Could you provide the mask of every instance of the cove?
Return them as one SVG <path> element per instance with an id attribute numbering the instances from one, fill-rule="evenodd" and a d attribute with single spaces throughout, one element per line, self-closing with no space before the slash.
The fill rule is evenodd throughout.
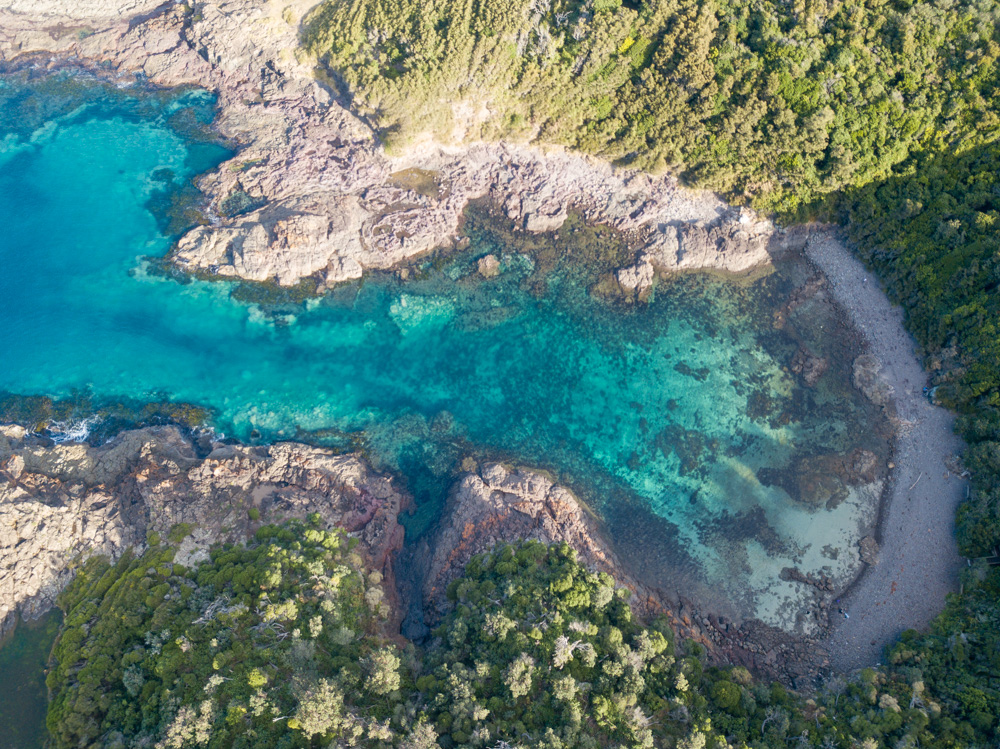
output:
<path id="1" fill-rule="evenodd" d="M 215 429 L 242 440 L 296 439 L 366 452 L 377 468 L 394 471 L 407 481 L 418 506 L 406 523 L 411 539 L 431 527 L 464 460 L 500 459 L 553 472 L 594 508 L 621 557 L 654 584 L 787 629 L 808 630 L 809 587 L 788 578 L 787 569 L 844 583 L 858 570 L 856 540 L 873 525 L 887 451 L 888 426 L 880 412 L 853 388 L 849 374 L 857 346 L 808 264 L 792 257 L 758 280 L 734 283 L 700 273 L 661 281 L 649 302 L 630 304 L 606 292 L 608 274 L 630 256 L 620 237 L 572 220 L 555 235 L 530 238 L 514 232 L 482 205 L 469 211 L 467 252 L 422 262 L 408 280 L 384 272 L 305 301 L 257 286 L 171 278 L 149 261 L 168 252 L 178 230 L 198 218 L 193 178 L 229 157 L 209 131 L 213 101 L 201 91 L 161 92 L 116 87 L 66 74 L 37 77 L 21 74 L 0 78 L 0 215 L 8 217 L 0 241 L 1 391 L 61 398 L 84 390 L 96 399 L 171 400 L 210 408 Z M 823 361 L 826 369 L 814 384 L 802 377 L 803 352 Z M 477 260 L 488 253 L 498 256 L 502 273 L 488 280 L 477 273 Z"/>

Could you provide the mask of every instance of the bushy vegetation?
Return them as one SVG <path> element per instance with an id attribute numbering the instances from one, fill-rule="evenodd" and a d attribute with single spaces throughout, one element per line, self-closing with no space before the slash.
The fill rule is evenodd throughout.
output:
<path id="1" fill-rule="evenodd" d="M 61 601 L 68 614 L 48 682 L 53 694 L 48 723 L 55 747 L 403 747 L 410 749 L 465 747 L 674 747 L 681 749 L 788 746 L 855 747 L 987 747 L 996 741 L 998 629 L 991 603 L 999 591 L 997 578 L 983 577 L 963 607 L 950 606 L 939 630 L 923 636 L 909 632 L 891 655 L 892 667 L 864 671 L 852 682 L 836 682 L 816 700 L 805 700 L 777 684 L 756 683 L 745 669 L 706 668 L 699 645 L 677 642 L 663 621 L 647 626 L 633 618 L 625 592 L 609 576 L 584 570 L 568 547 L 524 543 L 475 558 L 448 591 L 454 606 L 425 652 L 398 649 L 379 634 L 380 590 L 340 535 L 295 525 L 263 528 L 248 548 L 219 548 L 199 567 L 185 571 L 172 563 L 173 550 L 158 545 L 139 558 L 124 557 L 116 566 L 90 561 Z M 958 627 L 970 634 L 956 639 L 947 633 Z M 958 661 L 966 677 L 953 678 Z"/>
<path id="2" fill-rule="evenodd" d="M 930 732 L 939 737 L 951 736 L 950 746 L 986 747 L 995 746 L 1000 738 L 1000 616 L 1000 570 L 977 565 L 963 574 L 963 594 L 950 596 L 948 604 L 926 634 L 910 630 L 904 633 L 900 642 L 890 649 L 888 673 L 899 682 L 905 682 L 907 676 L 920 678 L 929 689 L 909 696 L 909 705 L 921 705 L 935 711 L 940 707 L 941 713 Z M 927 700 L 931 693 L 940 704 L 936 707 Z M 904 687 L 899 696 L 904 699 L 908 696 Z"/>
<path id="3" fill-rule="evenodd" d="M 440 642 L 425 655 L 425 674 L 416 680 L 418 704 L 439 734 L 439 746 L 504 746 L 541 747 L 747 747 L 806 746 L 875 749 L 879 747 L 989 747 L 998 740 L 996 715 L 1000 712 L 1000 639 L 995 601 L 1000 589 L 1000 577 L 978 571 L 965 582 L 971 593 L 953 601 L 930 635 L 909 632 L 891 654 L 891 665 L 880 670 L 866 669 L 850 681 L 835 680 L 815 699 L 803 699 L 778 684 L 757 683 L 744 668 L 706 668 L 698 644 L 677 642 L 662 621 L 646 627 L 632 616 L 625 592 L 608 577 L 586 572 L 569 549 L 529 543 L 516 547 L 503 547 L 470 563 L 463 578 L 448 591 L 456 606 L 436 633 Z"/>
<path id="4" fill-rule="evenodd" d="M 925 150 L 961 150 L 994 138 L 998 128 L 998 9 L 992 0 L 794 0 L 788 2 L 728 0 L 330 0 L 309 18 L 304 44 L 330 67 L 360 111 L 368 115 L 390 143 L 427 131 L 448 139 L 456 125 L 471 136 L 512 135 L 566 144 L 646 169 L 674 168 L 694 184 L 721 191 L 731 198 L 790 215 L 836 191 L 881 179 L 912 153 Z"/>
<path id="5" fill-rule="evenodd" d="M 99 559 L 88 562 L 59 601 L 67 615 L 48 678 L 51 700 L 47 723 L 53 747 L 154 747 L 161 749 L 201 746 L 224 747 L 309 747 L 318 736 L 352 743 L 384 737 L 400 687 L 400 652 L 379 633 L 386 612 L 378 573 L 368 573 L 343 534 L 297 524 L 287 527 L 263 526 L 250 546 L 215 548 L 209 561 L 189 569 L 173 563 L 174 548 L 155 544 L 139 558 L 126 554 L 113 566 Z"/>
<path id="6" fill-rule="evenodd" d="M 586 572 L 567 547 L 547 548 L 536 542 L 516 547 L 503 547 L 468 564 L 465 576 L 448 589 L 456 607 L 437 632 L 441 644 L 428 652 L 427 673 L 416 680 L 420 701 L 443 746 L 493 746 L 498 740 L 518 745 L 555 747 L 652 746 L 654 717 L 684 705 L 688 695 L 684 672 L 701 672 L 696 660 L 676 659 L 669 629 L 661 625 L 646 629 L 633 619 L 626 593 L 608 576 Z M 695 727 L 677 724 L 684 736 Z"/>

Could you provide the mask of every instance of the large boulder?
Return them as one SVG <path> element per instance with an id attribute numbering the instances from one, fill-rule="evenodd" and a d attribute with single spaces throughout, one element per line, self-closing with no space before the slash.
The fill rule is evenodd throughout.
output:
<path id="1" fill-rule="evenodd" d="M 881 371 L 881 363 L 875 355 L 865 354 L 856 358 L 853 364 L 853 381 L 855 386 L 870 400 L 877 405 L 885 405 L 889 403 L 893 394 L 893 388 L 883 377 Z"/>

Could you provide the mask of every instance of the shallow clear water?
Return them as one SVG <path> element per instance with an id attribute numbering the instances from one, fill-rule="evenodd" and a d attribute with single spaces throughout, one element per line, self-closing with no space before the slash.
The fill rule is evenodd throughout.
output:
<path id="1" fill-rule="evenodd" d="M 795 466 L 805 456 L 841 456 L 860 446 L 882 455 L 884 444 L 871 431 L 876 415 L 848 384 L 849 341 L 828 335 L 838 325 L 830 310 L 813 302 L 775 314 L 811 271 L 799 262 L 755 282 L 738 286 L 698 274 L 662 283 L 650 303 L 630 305 L 599 294 L 601 275 L 627 254 L 615 237 L 571 223 L 557 236 L 526 240 L 480 209 L 469 216 L 470 250 L 452 259 L 429 263 L 409 281 L 384 273 L 315 300 L 245 302 L 267 290 L 198 281 L 185 283 L 153 273 L 144 258 L 168 251 L 171 230 L 190 216 L 191 179 L 227 156 L 205 133 L 212 103 L 201 93 L 152 94 L 106 87 L 65 76 L 34 81 L 8 76 L 0 91 L 0 214 L 7 218 L 0 240 L 1 391 L 63 397 L 83 388 L 99 398 L 171 399 L 211 407 L 219 430 L 244 439 L 296 438 L 366 450 L 376 465 L 403 473 L 418 499 L 417 515 L 406 520 L 412 536 L 428 528 L 464 457 L 501 458 L 551 470 L 578 491 L 602 515 L 612 540 L 641 573 L 673 590 L 702 584 L 746 613 L 756 610 L 779 624 L 776 605 L 798 585 L 776 581 L 779 570 L 791 563 L 843 574 L 850 554 L 822 550 L 823 545 L 849 545 L 871 499 L 840 487 L 840 504 L 800 493 Z M 805 388 L 788 368 L 801 342 L 834 363 L 815 388 Z M 503 273 L 490 281 L 477 275 L 475 260 L 490 251 L 501 257 Z"/>

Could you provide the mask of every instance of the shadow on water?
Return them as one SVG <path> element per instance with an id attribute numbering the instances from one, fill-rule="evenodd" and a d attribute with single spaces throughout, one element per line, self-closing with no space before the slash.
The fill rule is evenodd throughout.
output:
<path id="1" fill-rule="evenodd" d="M 47 690 L 45 684 L 46 666 L 62 620 L 62 613 L 54 609 L 36 622 L 19 622 L 12 634 L 0 643 L 0 749 L 42 749 L 46 738 L 45 718 L 47 707 Z"/>

